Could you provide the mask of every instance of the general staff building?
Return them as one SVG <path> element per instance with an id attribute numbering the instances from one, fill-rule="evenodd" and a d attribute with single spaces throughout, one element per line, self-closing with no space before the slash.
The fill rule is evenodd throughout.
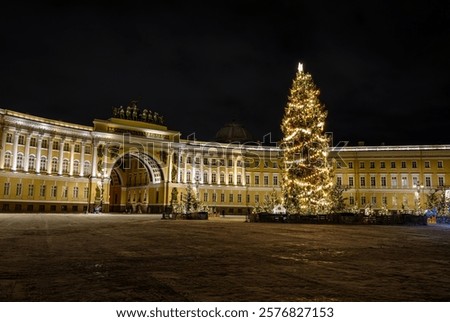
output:
<path id="1" fill-rule="evenodd" d="M 163 118 L 146 110 L 140 111 L 136 105 L 126 110 L 115 110 L 112 117 L 106 120 L 95 119 L 92 126 L 74 124 L 40 117 L 0 108 L 1 145 L 0 150 L 0 212 L 58 212 L 79 213 L 93 211 L 99 207 L 105 212 L 161 213 L 174 202 L 185 200 L 187 189 L 192 189 L 204 207 L 215 213 L 230 215 L 237 214 L 247 214 L 273 194 L 280 196 L 281 173 L 280 166 L 282 151 L 279 147 L 251 142 L 247 130 L 233 122 L 218 131 L 215 142 L 182 139 L 178 131 L 169 130 L 164 124 Z M 343 194 L 347 208 L 363 212 L 369 208 L 373 211 L 418 211 L 425 208 L 426 195 L 433 191 L 444 194 L 450 175 L 450 145 L 405 145 L 401 146 L 354 146 L 330 149 L 329 156 L 334 167 L 334 179 L 336 184 L 344 188 Z"/>

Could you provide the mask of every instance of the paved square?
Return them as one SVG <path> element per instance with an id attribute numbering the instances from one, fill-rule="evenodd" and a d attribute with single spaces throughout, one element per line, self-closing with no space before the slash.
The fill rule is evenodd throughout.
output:
<path id="1" fill-rule="evenodd" d="M 0 214 L 0 301 L 446 301 L 450 300 L 450 226 L 352 226 L 246 223 L 241 219 L 214 218 L 207 221 L 179 221 L 161 220 L 160 216 L 36 214 Z"/>

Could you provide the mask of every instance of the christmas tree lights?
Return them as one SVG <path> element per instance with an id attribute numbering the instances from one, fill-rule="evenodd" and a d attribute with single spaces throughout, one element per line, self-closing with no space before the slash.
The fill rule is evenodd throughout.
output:
<path id="1" fill-rule="evenodd" d="M 284 137 L 282 143 L 283 155 L 282 192 L 284 204 L 289 213 L 308 214 L 328 213 L 332 205 L 331 193 L 333 186 L 331 174 L 331 168 L 327 160 L 329 147 L 329 143 L 324 131 L 325 121 L 327 116 L 327 112 L 323 104 L 319 100 L 320 91 L 314 83 L 310 74 L 304 72 L 302 64 L 299 64 L 298 71 L 291 87 L 281 126 Z"/>

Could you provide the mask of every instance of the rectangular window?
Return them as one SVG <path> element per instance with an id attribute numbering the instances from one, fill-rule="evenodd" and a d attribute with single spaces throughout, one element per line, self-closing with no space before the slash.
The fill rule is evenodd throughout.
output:
<path id="1" fill-rule="evenodd" d="M 226 194 L 222 193 L 221 194 L 220 202 L 225 202 L 225 195 Z"/>
<path id="2" fill-rule="evenodd" d="M 406 176 L 402 176 L 401 180 L 402 182 L 402 188 L 407 188 L 408 186 L 408 181 Z"/>
<path id="3" fill-rule="evenodd" d="M 64 148 L 63 146 L 64 151 L 69 151 L 70 148 L 69 143 L 64 143 Z"/>
<path id="4" fill-rule="evenodd" d="M 376 185 L 376 178 L 375 176 L 371 176 L 370 179 L 370 185 L 371 187 L 375 187 Z"/>
<path id="5" fill-rule="evenodd" d="M 53 141 L 52 149 L 54 150 L 58 150 L 59 148 L 59 141 Z"/>
<path id="6" fill-rule="evenodd" d="M 337 176 L 336 179 L 336 185 L 338 186 L 342 186 L 342 177 L 341 176 Z"/>
<path id="7" fill-rule="evenodd" d="M 48 140 L 47 139 L 43 139 L 41 144 L 41 148 L 48 148 Z"/>
<path id="8" fill-rule="evenodd" d="M 217 180 L 217 176 L 216 173 L 213 172 L 211 175 L 211 181 L 214 185 L 215 184 Z M 221 174 L 221 178 L 222 180 L 222 176 Z"/>
<path id="9" fill-rule="evenodd" d="M 250 195 L 247 194 L 246 197 L 246 202 L 247 204 L 250 203 Z"/>
<path id="10" fill-rule="evenodd" d="M 273 178 L 273 184 L 274 186 L 278 186 L 278 176 L 274 175 Z"/>
<path id="11" fill-rule="evenodd" d="M 220 175 L 220 184 L 225 184 L 224 174 L 222 172 Z"/>
<path id="12" fill-rule="evenodd" d="M 431 187 L 431 177 L 427 176 L 425 178 L 425 186 L 427 187 Z"/>
<path id="13" fill-rule="evenodd" d="M 417 168 L 417 161 L 412 161 L 412 168 Z"/>
<path id="14" fill-rule="evenodd" d="M 396 162 L 395 161 L 391 161 L 391 168 L 396 168 Z"/>
<path id="15" fill-rule="evenodd" d="M 24 135 L 19 135 L 18 142 L 19 145 L 24 145 L 24 139 L 25 139 Z"/>
<path id="16" fill-rule="evenodd" d="M 371 202 L 374 206 L 377 202 L 377 200 L 376 196 L 372 196 L 371 201 Z"/>
<path id="17" fill-rule="evenodd" d="M 4 193 L 2 194 L 6 195 L 9 195 L 10 193 L 10 183 L 8 182 L 7 181 L 4 185 Z"/>
<path id="18" fill-rule="evenodd" d="M 41 185 L 40 188 L 40 197 L 45 197 L 46 191 L 46 185 Z"/>
<path id="19" fill-rule="evenodd" d="M 237 196 L 237 202 L 240 203 L 242 202 L 242 196 L 243 195 L 239 194 Z"/>
<path id="20" fill-rule="evenodd" d="M 229 185 L 233 184 L 233 174 L 229 174 L 228 180 L 228 184 L 231 184 Z"/>
<path id="21" fill-rule="evenodd" d="M 348 166 L 351 170 L 353 167 L 353 162 L 351 161 L 348 162 Z"/>
<path id="22" fill-rule="evenodd" d="M 386 165 L 385 161 L 381 161 L 380 164 L 380 168 L 386 168 Z"/>
<path id="23" fill-rule="evenodd" d="M 22 195 L 22 183 L 18 183 L 16 186 L 16 196 L 18 196 Z"/>
<path id="24" fill-rule="evenodd" d="M 237 176 L 237 184 L 242 184 L 242 177 L 239 173 Z"/>
<path id="25" fill-rule="evenodd" d="M 78 198 L 79 191 L 78 187 L 74 187 L 73 190 L 73 198 L 76 198 L 74 199 Z"/>
<path id="26" fill-rule="evenodd" d="M 89 195 L 89 187 L 84 187 L 83 196 L 84 199 L 87 199 Z"/>
<path id="27" fill-rule="evenodd" d="M 419 181 L 417 176 L 413 176 L 412 179 L 413 186 L 415 189 L 418 185 L 418 183 Z"/>
<path id="28" fill-rule="evenodd" d="M 250 185 L 250 175 L 248 174 L 246 174 L 246 185 Z"/>
<path id="29" fill-rule="evenodd" d="M 233 165 L 232 159 L 228 159 L 227 161 L 228 163 L 228 167 L 232 167 Z"/>
<path id="30" fill-rule="evenodd" d="M 12 143 L 12 137 L 13 137 L 11 133 L 7 133 L 6 136 L 6 143 Z"/>
<path id="31" fill-rule="evenodd" d="M 91 154 L 91 146 L 90 145 L 86 145 L 85 148 L 85 154 Z"/>
<path id="32" fill-rule="evenodd" d="M 373 169 L 375 168 L 375 162 L 374 161 L 370 161 L 370 168 Z"/>
<path id="33" fill-rule="evenodd" d="M 255 185 L 259 185 L 259 175 L 255 175 L 254 179 L 256 179 L 254 181 Z"/>
<path id="34" fill-rule="evenodd" d="M 349 203 L 350 205 L 354 205 L 355 204 L 355 200 L 354 196 L 350 196 L 349 199 Z"/>
<path id="35" fill-rule="evenodd" d="M 216 193 L 212 193 L 212 202 L 217 202 L 217 194 Z"/>
<path id="36" fill-rule="evenodd" d="M 259 203 L 259 196 L 257 193 L 254 197 L 255 199 L 255 203 Z"/>
<path id="37" fill-rule="evenodd" d="M 51 187 L 51 197 L 52 197 L 56 198 L 57 196 L 57 186 L 53 185 Z"/>
<path id="38" fill-rule="evenodd" d="M 406 168 L 406 161 L 402 161 L 401 164 L 401 168 L 404 168 L 402 169 Z"/>
<path id="39" fill-rule="evenodd" d="M 366 184 L 365 177 L 360 177 L 360 185 L 361 187 L 365 187 Z"/>
<path id="40" fill-rule="evenodd" d="M 205 202 L 208 202 L 208 194 L 209 193 L 205 192 L 203 197 L 203 201 Z"/>
<path id="41" fill-rule="evenodd" d="M 430 168 L 430 161 L 425 161 L 424 166 L 426 168 Z"/>
<path id="42" fill-rule="evenodd" d="M 443 161 L 438 161 L 437 164 L 438 169 L 439 168 L 443 168 Z"/>
<path id="43" fill-rule="evenodd" d="M 391 179 L 391 187 L 393 188 L 397 188 L 397 178 L 396 176 L 392 176 Z"/>
<path id="44" fill-rule="evenodd" d="M 354 185 L 354 177 L 350 176 L 348 179 L 348 183 L 350 187 L 353 187 Z"/>
<path id="45" fill-rule="evenodd" d="M 63 190 L 62 195 L 63 198 L 67 198 L 68 196 L 68 188 L 67 186 L 63 186 Z"/>
<path id="46" fill-rule="evenodd" d="M 366 197 L 365 196 L 361 196 L 361 204 L 363 207 L 366 203 Z"/>
<path id="47" fill-rule="evenodd" d="M 32 147 L 36 147 L 37 143 L 35 142 L 37 142 L 35 137 L 32 137 L 30 140 L 30 146 Z"/>
<path id="48" fill-rule="evenodd" d="M 381 179 L 381 187 L 386 187 L 387 185 L 387 181 L 386 176 L 382 176 Z"/>
<path id="49" fill-rule="evenodd" d="M 439 176 L 438 179 L 438 185 L 442 187 L 443 186 L 445 185 L 445 181 L 443 176 Z"/>
<path id="50" fill-rule="evenodd" d="M 28 195 L 29 197 L 33 197 L 34 193 L 34 185 L 32 184 L 31 183 L 28 187 Z"/>
<path id="51" fill-rule="evenodd" d="M 229 195 L 229 202 L 232 203 L 233 201 L 233 195 L 231 192 Z"/>
<path id="52" fill-rule="evenodd" d="M 387 205 L 387 198 L 388 197 L 384 196 L 382 198 L 382 203 L 383 205 Z"/>
<path id="53" fill-rule="evenodd" d="M 264 179 L 264 186 L 268 186 L 269 182 L 269 178 L 268 175 L 264 175 L 263 181 Z"/>
<path id="54" fill-rule="evenodd" d="M 364 162 L 360 162 L 359 167 L 361 169 L 365 168 L 365 163 Z"/>
<path id="55" fill-rule="evenodd" d="M 74 152 L 79 153 L 80 151 L 80 144 L 75 144 L 74 148 Z"/>

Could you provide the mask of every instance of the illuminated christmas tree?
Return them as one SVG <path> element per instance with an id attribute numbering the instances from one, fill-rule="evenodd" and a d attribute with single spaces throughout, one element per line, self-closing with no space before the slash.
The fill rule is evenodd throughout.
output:
<path id="1" fill-rule="evenodd" d="M 282 142 L 283 152 L 283 165 L 282 190 L 283 202 L 289 213 L 314 214 L 329 212 L 332 205 L 331 194 L 333 186 L 330 166 L 327 159 L 329 147 L 329 142 L 324 132 L 324 127 L 327 114 L 325 107 L 319 100 L 319 90 L 314 83 L 310 74 L 304 72 L 302 64 L 299 64 L 299 68 L 290 91 L 281 126 L 284 137 Z"/>

